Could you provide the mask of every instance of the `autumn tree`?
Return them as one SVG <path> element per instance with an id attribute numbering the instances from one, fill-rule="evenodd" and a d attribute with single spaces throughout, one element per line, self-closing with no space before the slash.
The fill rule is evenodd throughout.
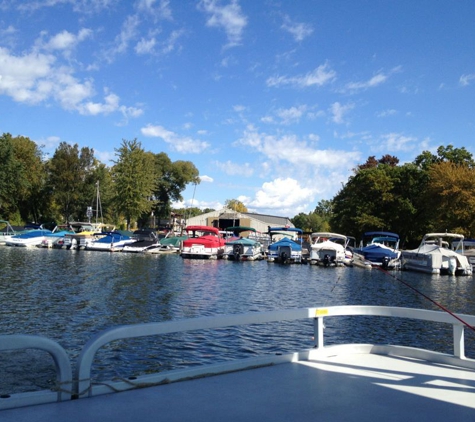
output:
<path id="1" fill-rule="evenodd" d="M 425 198 L 431 211 L 430 215 L 432 226 L 435 231 L 446 231 L 459 233 L 469 237 L 475 236 L 475 168 L 466 164 L 460 164 L 450 161 L 442 161 L 431 166 L 429 172 L 429 182 L 427 191 Z"/>
<path id="2" fill-rule="evenodd" d="M 224 206 L 226 208 L 231 209 L 237 212 L 241 212 L 245 213 L 249 211 L 248 210 L 246 206 L 240 201 L 236 199 L 229 199 L 225 201 Z"/>

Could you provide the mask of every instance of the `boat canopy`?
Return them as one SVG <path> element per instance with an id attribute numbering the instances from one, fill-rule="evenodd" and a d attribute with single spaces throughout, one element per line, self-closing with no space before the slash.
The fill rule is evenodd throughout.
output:
<path id="1" fill-rule="evenodd" d="M 195 226 L 187 226 L 185 229 L 186 231 L 191 232 L 195 232 L 197 231 L 211 233 L 218 235 L 219 235 L 220 232 L 218 228 L 213 227 L 209 226 L 203 226 L 197 225 Z"/>
<path id="2" fill-rule="evenodd" d="M 301 234 L 303 234 L 303 230 L 299 228 L 283 227 L 269 227 L 268 230 L 269 233 L 274 232 L 295 232 Z"/>
<path id="3" fill-rule="evenodd" d="M 373 231 L 371 232 L 365 232 L 363 235 L 363 237 L 392 237 L 398 239 L 399 239 L 399 235 L 395 233 L 390 232 L 378 231 Z"/>
<path id="4" fill-rule="evenodd" d="M 253 246 L 259 243 L 258 241 L 246 238 L 239 238 L 241 239 L 237 239 L 224 243 L 227 245 L 236 245 Z"/>
<path id="5" fill-rule="evenodd" d="M 242 232 L 246 231 L 250 231 L 255 233 L 256 231 L 255 229 L 251 227 L 241 226 L 231 226 L 233 227 L 228 227 L 224 230 L 227 231 L 229 231 L 235 233 L 233 234 L 237 235 Z"/>
<path id="6" fill-rule="evenodd" d="M 302 246 L 298 243 L 288 238 L 282 238 L 282 239 L 268 246 L 268 250 L 271 251 L 278 251 L 280 247 L 281 248 L 286 246 L 291 247 L 292 250 L 297 252 L 302 251 Z"/>

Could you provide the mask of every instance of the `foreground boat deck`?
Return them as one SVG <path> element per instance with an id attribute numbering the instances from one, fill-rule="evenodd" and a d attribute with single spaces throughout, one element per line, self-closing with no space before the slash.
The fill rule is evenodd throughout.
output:
<path id="1" fill-rule="evenodd" d="M 5 422 L 42 421 L 55 422 L 110 421 L 121 422 L 138 421 L 142 422 L 155 421 L 307 421 L 430 421 L 475 420 L 475 371 L 401 356 L 390 356 L 363 353 L 322 356 L 313 359 L 273 365 L 157 386 L 63 402 L 39 405 L 0 411 L 0 421 Z"/>

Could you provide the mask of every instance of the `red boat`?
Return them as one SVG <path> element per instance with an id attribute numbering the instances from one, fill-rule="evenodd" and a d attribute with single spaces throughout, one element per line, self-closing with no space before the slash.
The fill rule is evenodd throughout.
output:
<path id="1" fill-rule="evenodd" d="M 181 255 L 184 258 L 211 259 L 215 259 L 222 258 L 224 251 L 226 239 L 223 237 L 218 228 L 207 226 L 187 226 L 185 229 L 190 237 L 183 241 L 183 245 Z"/>

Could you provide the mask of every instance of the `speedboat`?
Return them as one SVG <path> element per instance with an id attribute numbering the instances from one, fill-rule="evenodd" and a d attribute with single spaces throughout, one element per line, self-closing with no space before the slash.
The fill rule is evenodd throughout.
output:
<path id="1" fill-rule="evenodd" d="M 269 227 L 268 232 L 271 239 L 271 242 L 267 250 L 267 262 L 290 263 L 302 263 L 302 241 L 301 237 L 303 232 L 300 228 L 281 227 Z"/>
<path id="2" fill-rule="evenodd" d="M 433 274 L 465 275 L 472 275 L 472 267 L 464 253 L 464 236 L 460 234 L 450 233 L 427 233 L 423 238 L 418 248 L 413 250 L 406 250 L 402 251 L 402 268 L 404 269 L 423 272 Z M 451 242 L 455 241 L 458 249 L 455 250 L 451 249 Z"/>
<path id="3" fill-rule="evenodd" d="M 52 231 L 47 229 L 41 228 L 37 228 L 39 229 L 34 229 L 21 234 L 15 235 L 10 238 L 6 240 L 5 244 L 8 246 L 29 247 L 35 247 L 39 245 L 52 234 Z"/>
<path id="4" fill-rule="evenodd" d="M 67 224 L 61 224 L 63 225 L 58 225 L 53 229 L 52 233 L 45 238 L 37 247 L 50 248 L 62 248 L 66 235 L 74 235 L 75 233 L 71 226 Z"/>
<path id="5" fill-rule="evenodd" d="M 264 258 L 264 249 L 262 244 L 257 240 L 252 239 L 249 237 L 250 233 L 256 234 L 256 230 L 254 228 L 242 226 L 235 226 L 226 228 L 226 232 L 232 232 L 234 236 L 231 240 L 227 240 L 225 244 L 224 258 L 237 261 L 243 261 L 250 260 L 248 261 L 260 260 Z M 246 232 L 249 236 L 241 236 Z"/>
<path id="6" fill-rule="evenodd" d="M 462 240 L 456 240 L 452 242 L 452 250 L 456 251 L 467 257 L 468 261 L 472 267 L 472 271 L 475 270 L 475 239 L 464 239 Z M 462 245 L 459 245 L 461 241 Z"/>
<path id="7" fill-rule="evenodd" d="M 359 246 L 361 247 L 353 249 L 353 264 L 357 266 L 365 268 L 380 267 L 386 269 L 400 269 L 400 258 L 401 252 L 399 249 L 399 235 L 389 232 L 379 231 L 365 232 Z"/>
<path id="8" fill-rule="evenodd" d="M 0 220 L 0 245 L 4 245 L 8 239 L 17 234 L 18 234 L 7 220 Z"/>
<path id="9" fill-rule="evenodd" d="M 140 229 L 133 232 L 132 236 L 133 242 L 127 244 L 122 248 L 122 252 L 126 252 L 137 253 L 144 252 L 148 249 L 157 247 L 159 244 L 159 239 L 155 230 L 151 229 Z"/>
<path id="10" fill-rule="evenodd" d="M 181 253 L 182 258 L 214 259 L 222 258 L 224 253 L 225 245 L 226 240 L 222 236 L 219 229 L 214 227 L 197 225 L 195 226 L 187 226 L 184 230 L 188 233 L 189 238 L 183 241 L 183 245 Z"/>
<path id="11" fill-rule="evenodd" d="M 133 244 L 137 240 L 120 232 L 113 231 L 111 232 L 101 232 L 99 237 L 87 244 L 86 248 L 87 250 L 102 251 L 113 252 L 118 251 L 122 251 L 125 246 Z"/>
<path id="12" fill-rule="evenodd" d="M 184 240 L 188 239 L 188 235 L 176 235 L 171 232 L 169 232 L 166 236 L 160 239 L 158 244 L 145 249 L 144 252 L 150 254 L 168 254 L 179 253 L 182 248 L 182 244 Z"/>
<path id="13" fill-rule="evenodd" d="M 347 236 L 339 234 L 327 232 L 316 232 L 311 234 L 311 249 L 309 263 L 315 265 L 319 265 L 327 267 L 330 266 L 339 266 L 348 265 L 349 261 L 347 259 L 346 249 L 349 241 Z"/>
<path id="14" fill-rule="evenodd" d="M 87 222 L 68 222 L 74 232 L 73 234 L 69 234 L 65 235 L 63 246 L 64 248 L 73 250 L 78 249 L 85 249 L 92 242 L 97 239 L 98 234 L 101 230 L 102 224 L 98 224 Z"/>

